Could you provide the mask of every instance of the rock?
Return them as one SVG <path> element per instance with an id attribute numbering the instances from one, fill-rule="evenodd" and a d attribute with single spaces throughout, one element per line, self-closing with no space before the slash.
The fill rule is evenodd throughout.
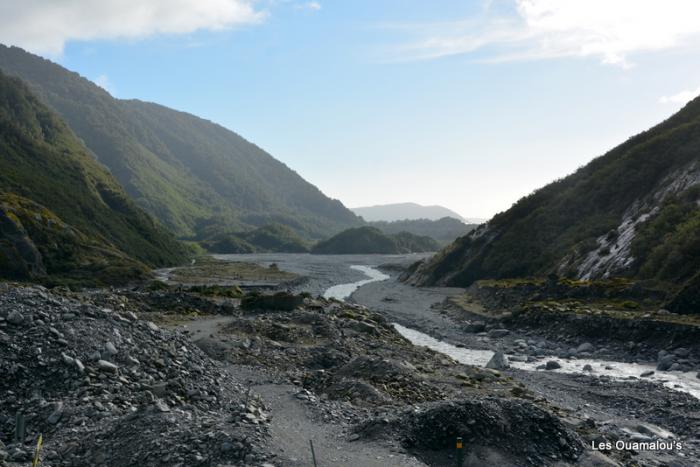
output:
<path id="1" fill-rule="evenodd" d="M 63 414 L 63 402 L 57 402 L 54 407 L 54 410 L 47 419 L 48 423 L 54 425 L 58 423 L 58 422 L 61 418 Z"/>
<path id="2" fill-rule="evenodd" d="M 649 371 L 645 371 L 640 374 L 640 377 L 647 377 L 651 376 L 656 373 L 652 370 L 647 370 Z"/>
<path id="3" fill-rule="evenodd" d="M 502 328 L 498 329 L 493 329 L 488 332 L 488 336 L 492 338 L 501 338 L 506 336 L 511 332 L 507 329 L 503 329 Z"/>
<path id="4" fill-rule="evenodd" d="M 485 324 L 482 322 L 476 322 L 468 324 L 463 328 L 465 332 L 472 333 L 477 333 L 484 332 L 486 328 Z"/>
<path id="5" fill-rule="evenodd" d="M 660 350 L 657 355 L 657 362 L 660 362 L 663 358 L 669 354 L 666 350 Z"/>
<path id="6" fill-rule="evenodd" d="M 111 357 L 117 355 L 118 352 L 115 345 L 112 342 L 108 341 L 105 345 L 105 351 L 107 355 Z"/>
<path id="7" fill-rule="evenodd" d="M 583 371 L 589 372 L 592 372 L 593 370 L 592 366 L 590 364 L 586 364 L 585 366 L 584 364 Z"/>
<path id="8" fill-rule="evenodd" d="M 496 351 L 486 365 L 486 368 L 498 370 L 503 370 L 509 367 L 508 361 L 505 355 L 502 351 Z"/>
<path id="9" fill-rule="evenodd" d="M 698 372 L 696 376 L 696 378 L 700 379 L 700 372 Z"/>
<path id="10" fill-rule="evenodd" d="M 662 357 L 658 364 L 656 369 L 659 371 L 666 371 L 670 369 L 674 362 L 675 358 L 675 356 L 671 355 L 667 355 L 663 357 Z"/>
<path id="11" fill-rule="evenodd" d="M 546 370 L 552 370 L 561 368 L 561 366 L 557 361 L 551 360 L 546 362 L 545 367 Z"/>
<path id="12" fill-rule="evenodd" d="M 675 362 L 669 367 L 668 371 L 678 371 L 682 370 L 682 366 L 679 363 Z"/>
<path id="13" fill-rule="evenodd" d="M 594 347 L 591 343 L 587 342 L 578 346 L 576 350 L 576 353 L 583 353 L 585 352 L 589 353 L 593 351 Z"/>
<path id="14" fill-rule="evenodd" d="M 149 320 L 146 324 L 151 331 L 156 332 L 160 330 L 160 328 L 154 323 L 150 321 Z"/>
<path id="15" fill-rule="evenodd" d="M 304 298 L 302 295 L 297 295 L 286 292 L 279 292 L 272 295 L 260 295 L 250 294 L 245 296 L 241 302 L 241 307 L 246 310 L 270 310 L 291 311 L 303 304 Z"/>
<path id="16" fill-rule="evenodd" d="M 24 321 L 24 315 L 20 312 L 16 310 L 12 310 L 7 317 L 7 321 L 11 324 L 18 325 L 22 324 Z"/>
<path id="17" fill-rule="evenodd" d="M 98 360 L 97 362 L 98 368 L 102 371 L 115 373 L 118 369 L 117 365 L 114 364 L 110 362 L 103 360 Z"/>
<path id="18" fill-rule="evenodd" d="M 156 409 L 162 413 L 170 412 L 170 408 L 167 404 L 166 402 L 161 399 L 156 399 L 154 403 Z"/>
<path id="19" fill-rule="evenodd" d="M 83 363 L 78 359 L 76 359 L 78 358 L 74 359 L 74 363 L 79 372 L 83 373 L 85 368 L 84 367 Z"/>
<path id="20" fill-rule="evenodd" d="M 690 350 L 687 348 L 682 348 L 682 347 L 674 350 L 673 352 L 677 357 L 684 358 L 688 357 L 690 354 Z"/>

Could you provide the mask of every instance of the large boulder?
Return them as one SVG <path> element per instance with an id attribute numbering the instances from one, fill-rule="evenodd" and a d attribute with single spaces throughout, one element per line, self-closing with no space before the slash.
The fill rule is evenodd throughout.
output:
<path id="1" fill-rule="evenodd" d="M 496 351 L 492 357 L 486 365 L 486 368 L 498 370 L 503 370 L 509 367 L 508 361 L 506 355 L 501 351 Z"/>

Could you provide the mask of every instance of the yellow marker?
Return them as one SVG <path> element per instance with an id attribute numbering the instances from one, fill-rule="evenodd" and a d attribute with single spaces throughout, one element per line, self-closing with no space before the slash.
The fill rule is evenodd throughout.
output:
<path id="1" fill-rule="evenodd" d="M 38 467 L 39 463 L 39 457 L 43 442 L 43 436 L 44 435 L 40 434 L 38 440 L 35 452 L 34 461 L 33 459 L 32 467 Z"/>
<path id="2" fill-rule="evenodd" d="M 456 444 L 456 448 L 458 449 L 463 449 L 462 438 L 458 438 Z"/>

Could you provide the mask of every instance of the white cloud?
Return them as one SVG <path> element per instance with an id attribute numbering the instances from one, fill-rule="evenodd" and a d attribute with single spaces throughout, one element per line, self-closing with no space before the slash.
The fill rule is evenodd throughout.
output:
<path id="1" fill-rule="evenodd" d="M 222 30 L 239 25 L 261 22 L 265 13 L 254 10 L 250 0 L 63 0 L 0 0 L 0 42 L 19 46 L 38 53 L 60 54 L 66 42 L 73 40 L 113 39 L 126 38 L 142 38 L 157 34 L 184 34 L 203 29 L 210 30 Z"/>
<path id="2" fill-rule="evenodd" d="M 97 77 L 97 78 L 93 80 L 93 82 L 111 94 L 114 95 L 114 90 L 112 84 L 109 79 L 109 78 L 106 74 L 102 74 Z"/>
<path id="3" fill-rule="evenodd" d="M 304 10 L 317 11 L 321 10 L 322 6 L 319 2 L 315 1 L 310 1 L 308 2 L 296 3 L 294 4 L 294 8 L 298 10 Z"/>
<path id="4" fill-rule="evenodd" d="M 468 54 L 481 51 L 488 56 L 487 61 L 541 59 L 573 56 L 580 57 L 598 57 L 603 63 L 630 66 L 629 58 L 632 54 L 700 44 L 700 2 L 692 0 L 512 0 L 513 16 L 494 16 L 489 1 L 480 18 L 423 28 L 423 37 L 396 50 L 402 59 L 428 59 L 451 55 Z"/>
<path id="5" fill-rule="evenodd" d="M 665 104 L 673 103 L 674 104 L 685 104 L 696 97 L 700 96 L 700 87 L 693 90 L 684 90 L 675 94 L 667 96 L 662 96 L 659 100 L 660 103 Z"/>

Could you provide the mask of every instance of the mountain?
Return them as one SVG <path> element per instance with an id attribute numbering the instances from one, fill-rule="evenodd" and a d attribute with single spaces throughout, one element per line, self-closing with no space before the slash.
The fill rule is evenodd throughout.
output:
<path id="1" fill-rule="evenodd" d="M 466 234 L 478 226 L 475 224 L 467 224 L 455 218 L 449 217 L 444 217 L 437 220 L 422 219 L 400 220 L 390 222 L 384 221 L 378 221 L 370 222 L 371 226 L 379 228 L 383 232 L 390 235 L 405 232 L 420 236 L 427 236 L 432 238 L 444 246 L 458 238 Z"/>
<path id="2" fill-rule="evenodd" d="M 692 287 L 679 299 L 683 304 L 697 302 L 700 268 L 700 97 L 664 122 L 632 138 L 568 176 L 552 183 L 521 199 L 507 211 L 501 213 L 468 235 L 459 239 L 430 260 L 417 266 L 405 279 L 413 284 L 466 286 L 477 280 L 547 275 L 551 273 L 581 279 L 595 279 L 619 276 L 665 281 L 680 287 Z"/>
<path id="3" fill-rule="evenodd" d="M 320 239 L 349 227 L 362 224 L 360 220 L 337 200 L 330 199 L 296 173 L 264 151 L 233 132 L 211 122 L 155 104 L 133 100 L 115 99 L 97 85 L 58 65 L 17 48 L 0 46 L 0 70 L 24 79 L 42 100 L 64 118 L 76 134 L 100 162 L 105 165 L 139 205 L 181 237 L 201 239 L 234 229 L 243 231 L 275 223 L 287 225 L 306 239 Z"/>
<path id="4" fill-rule="evenodd" d="M 0 276 L 18 279 L 57 277 L 69 279 L 85 279 L 93 283 L 115 283 L 142 276 L 149 266 L 172 264 L 184 260 L 186 253 L 184 247 L 133 203 L 110 173 L 93 158 L 61 119 L 36 98 L 23 82 L 0 73 Z"/>
<path id="5" fill-rule="evenodd" d="M 203 246 L 212 253 L 229 254 L 243 253 L 266 252 L 305 253 L 309 251 L 309 245 L 289 227 L 279 224 L 270 224 L 250 231 L 220 234 L 204 242 Z"/>
<path id="6" fill-rule="evenodd" d="M 419 219 L 438 220 L 445 217 L 449 217 L 463 221 L 466 221 L 459 214 L 447 208 L 440 206 L 424 206 L 414 203 L 399 203 L 395 204 L 378 205 L 367 207 L 359 207 L 351 209 L 354 213 L 362 217 L 366 222 L 385 221 L 389 222 L 402 220 Z M 480 222 L 471 222 L 475 224 Z"/>
<path id="7" fill-rule="evenodd" d="M 400 254 L 436 251 L 439 247 L 435 240 L 429 237 L 421 237 L 405 232 L 401 232 L 395 235 L 388 235 L 374 227 L 364 226 L 349 229 L 315 245 L 310 251 L 315 254 Z"/>

